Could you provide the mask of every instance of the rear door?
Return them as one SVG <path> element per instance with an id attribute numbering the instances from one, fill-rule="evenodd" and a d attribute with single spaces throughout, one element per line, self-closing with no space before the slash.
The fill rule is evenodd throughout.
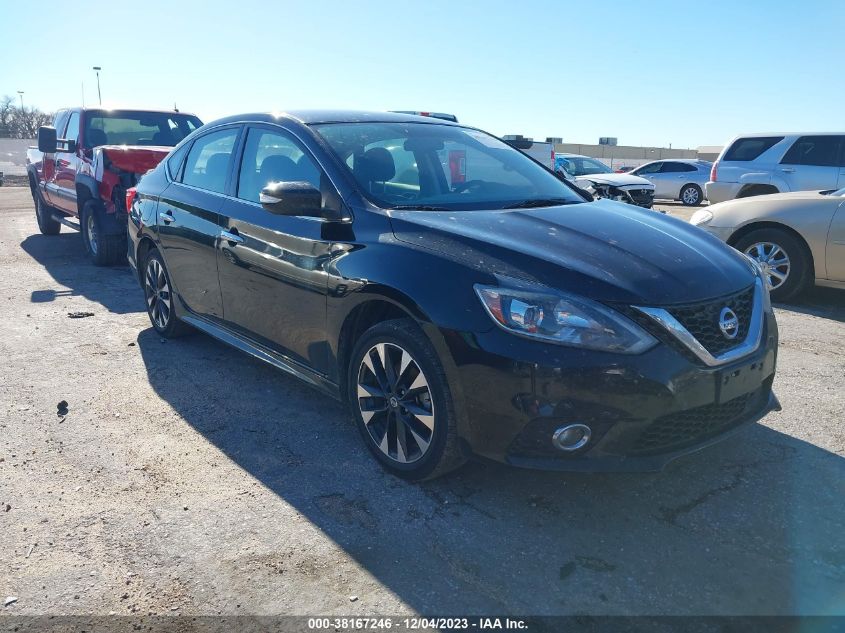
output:
<path id="1" fill-rule="evenodd" d="M 832 135 L 820 135 L 818 136 L 803 136 L 798 138 L 781 160 L 777 172 L 781 179 L 785 181 L 790 191 L 815 190 L 823 190 L 836 189 L 840 171 L 839 162 L 839 154 L 842 143 L 843 137 Z"/>
<path id="2" fill-rule="evenodd" d="M 289 132 L 277 126 L 256 125 L 249 128 L 244 143 L 238 176 L 221 210 L 221 233 L 218 243 L 217 259 L 227 327 L 235 330 L 305 366 L 325 373 L 327 364 L 326 329 L 327 273 L 325 267 L 331 256 L 332 241 L 322 237 L 325 222 L 320 218 L 273 215 L 259 204 L 259 193 L 269 182 L 284 181 L 308 182 L 325 193 L 332 185 L 306 148 Z"/>
<path id="3" fill-rule="evenodd" d="M 78 148 L 80 124 L 80 110 L 72 110 L 62 138 L 73 142 L 74 152 L 58 151 L 55 156 L 55 174 L 54 203 L 58 208 L 76 215 L 77 211 L 75 180 L 79 164 Z M 59 149 L 68 149 L 68 145 L 59 142 Z"/>
<path id="4" fill-rule="evenodd" d="M 211 318 L 223 319 L 223 308 L 217 271 L 216 244 L 220 231 L 220 211 L 231 176 L 235 150 L 242 127 L 236 125 L 216 129 L 196 138 L 186 156 L 184 165 L 179 167 L 177 176 L 164 192 L 158 205 L 158 228 L 163 254 L 175 288 L 187 309 L 196 314 Z"/>
<path id="5" fill-rule="evenodd" d="M 675 200 L 679 198 L 682 185 L 695 180 L 695 173 L 697 170 L 694 166 L 684 163 L 672 161 L 665 161 L 661 168 L 658 182 L 660 183 L 659 192 L 656 190 L 655 197 L 666 198 Z"/>

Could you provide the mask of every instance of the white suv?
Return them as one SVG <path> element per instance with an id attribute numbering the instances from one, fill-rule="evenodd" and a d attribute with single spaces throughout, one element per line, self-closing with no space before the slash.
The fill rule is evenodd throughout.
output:
<path id="1" fill-rule="evenodd" d="M 712 204 L 731 199 L 781 192 L 809 190 L 833 190 L 845 187 L 845 133 L 819 133 L 815 134 L 755 134 L 739 136 L 727 145 L 711 169 L 710 181 L 706 183 L 706 197 Z"/>

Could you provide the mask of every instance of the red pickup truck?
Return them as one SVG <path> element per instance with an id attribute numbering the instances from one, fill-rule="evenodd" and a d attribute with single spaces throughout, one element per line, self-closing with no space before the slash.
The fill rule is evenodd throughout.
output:
<path id="1" fill-rule="evenodd" d="M 27 170 L 39 228 L 46 235 L 58 234 L 62 224 L 81 231 L 85 248 L 96 265 L 110 265 L 123 261 L 126 255 L 126 231 L 127 217 L 125 205 L 126 190 L 135 185 L 139 177 L 158 164 L 176 144 L 203 124 L 195 115 L 173 111 L 131 110 L 112 110 L 97 108 L 71 108 L 57 111 L 53 125 L 39 128 L 37 149 L 31 147 L 27 154 Z"/>

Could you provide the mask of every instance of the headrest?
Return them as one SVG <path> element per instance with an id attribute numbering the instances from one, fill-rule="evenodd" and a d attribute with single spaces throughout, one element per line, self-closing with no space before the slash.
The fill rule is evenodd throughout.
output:
<path id="1" fill-rule="evenodd" d="M 366 151 L 364 154 L 355 156 L 353 167 L 354 174 L 359 181 L 364 183 L 379 182 L 385 182 L 391 180 L 395 175 L 395 163 L 391 154 L 387 149 L 377 147 Z"/>
<path id="2" fill-rule="evenodd" d="M 86 136 L 85 140 L 86 146 L 92 148 L 108 144 L 107 134 L 102 129 L 90 129 L 86 131 Z"/>
<path id="3" fill-rule="evenodd" d="M 281 155 L 271 155 L 263 159 L 260 169 L 260 177 L 263 184 L 273 181 L 296 181 L 297 168 L 296 164 L 291 158 Z"/>

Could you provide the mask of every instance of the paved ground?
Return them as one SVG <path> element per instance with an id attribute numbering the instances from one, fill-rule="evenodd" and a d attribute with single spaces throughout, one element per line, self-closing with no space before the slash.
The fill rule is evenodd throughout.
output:
<path id="1" fill-rule="evenodd" d="M 785 409 L 726 443 L 676 462 L 659 475 L 568 475 L 472 464 L 448 478 L 415 486 L 387 476 L 372 462 L 340 407 L 284 375 L 200 334 L 164 343 L 149 326 L 141 293 L 126 268 L 96 269 L 85 261 L 79 235 L 65 230 L 56 238 L 39 235 L 26 189 L 0 188 L 0 597 L 19 597 L 4 613 L 291 613 L 732 614 L 845 613 L 845 389 L 845 293 L 815 291 L 803 305 L 778 308 L 782 337 L 777 390 Z M 64 399 L 70 408 L 66 418 L 57 416 L 57 404 Z M 92 312 L 93 317 L 70 319 L 70 312 Z"/>

